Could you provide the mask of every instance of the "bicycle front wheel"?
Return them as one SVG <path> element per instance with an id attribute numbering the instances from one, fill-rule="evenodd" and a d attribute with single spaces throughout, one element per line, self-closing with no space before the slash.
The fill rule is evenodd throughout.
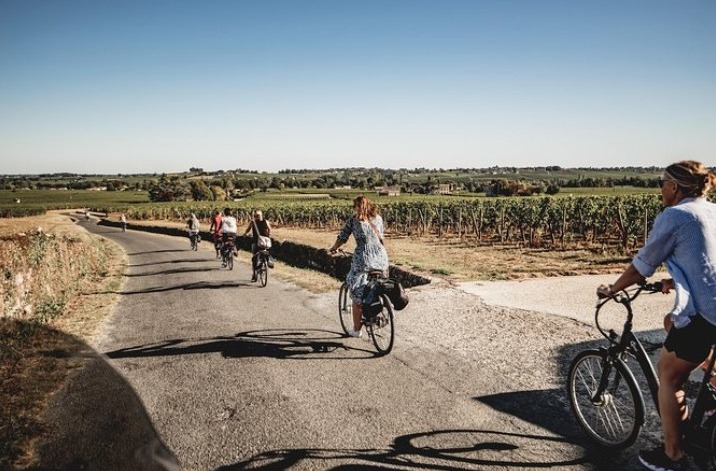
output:
<path id="1" fill-rule="evenodd" d="M 340 286 L 338 301 L 338 310 L 339 318 L 344 334 L 348 336 L 348 330 L 353 328 L 353 304 L 349 295 L 349 291 L 345 282 Z"/>
<path id="2" fill-rule="evenodd" d="M 621 360 L 607 361 L 607 354 L 605 350 L 586 350 L 577 355 L 570 366 L 568 376 L 569 397 L 572 410 L 580 425 L 593 440 L 602 446 L 612 448 L 625 448 L 636 441 L 644 421 L 644 402 L 636 381 L 631 371 Z"/>
<path id="3" fill-rule="evenodd" d="M 383 307 L 380 313 L 372 319 L 366 322 L 366 329 L 373 342 L 374 345 L 380 354 L 387 354 L 392 350 L 394 342 L 394 318 L 392 305 L 386 295 L 380 295 Z"/>

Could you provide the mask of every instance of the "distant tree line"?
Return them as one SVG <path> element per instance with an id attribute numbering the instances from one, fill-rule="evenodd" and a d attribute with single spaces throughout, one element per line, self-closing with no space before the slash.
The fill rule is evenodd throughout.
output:
<path id="1" fill-rule="evenodd" d="M 340 168 L 316 170 L 306 169 L 286 169 L 273 174 L 242 169 L 208 172 L 199 167 L 192 167 L 189 172 L 171 175 L 161 174 L 101 176 L 64 173 L 56 174 L 0 176 L 0 189 L 9 190 L 34 189 L 62 189 L 75 190 L 98 189 L 110 191 L 148 191 L 151 201 L 166 201 L 207 200 L 220 201 L 259 191 L 292 189 L 309 190 L 322 190 L 348 187 L 366 191 L 378 188 L 391 188 L 404 193 L 426 194 L 440 192 L 446 184 L 452 192 L 485 193 L 494 196 L 554 194 L 567 187 L 601 188 L 619 186 L 631 186 L 647 188 L 657 187 L 659 169 L 654 167 L 614 169 L 564 169 L 558 165 L 525 169 L 513 167 L 438 169 L 418 168 L 412 169 Z M 600 176 L 599 172 L 618 175 L 619 171 L 637 173 L 642 175 Z"/>

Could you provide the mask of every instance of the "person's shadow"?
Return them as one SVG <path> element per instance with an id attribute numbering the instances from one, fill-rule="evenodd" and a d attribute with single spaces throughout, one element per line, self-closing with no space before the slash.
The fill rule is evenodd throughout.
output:
<path id="1" fill-rule="evenodd" d="M 15 352 L 15 374 L 8 374 L 0 368 L 4 405 L 0 405 L 0 423 L 13 425 L 0 427 L 0 441 L 3 449 L 0 455 L 0 469 L 12 469 L 30 455 L 32 463 L 22 462 L 24 470 L 103 470 L 152 471 L 181 469 L 178 460 L 159 437 L 140 399 L 126 380 L 99 354 L 77 337 L 42 325 L 4 319 L 0 323 L 0 332 L 3 336 L 32 335 L 32 343 Z M 0 342 L 2 354 L 14 355 L 7 337 Z M 7 404 L 22 405 L 11 411 Z M 59 385 L 59 390 L 53 394 L 53 389 Z M 8 366 L 3 360 L 0 367 Z M 47 406 L 42 405 L 49 398 Z"/>

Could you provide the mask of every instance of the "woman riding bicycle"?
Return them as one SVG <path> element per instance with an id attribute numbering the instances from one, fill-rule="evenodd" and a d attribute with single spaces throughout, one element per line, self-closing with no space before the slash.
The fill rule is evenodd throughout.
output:
<path id="1" fill-rule="evenodd" d="M 257 282 L 257 261 L 256 254 L 261 250 L 258 246 L 258 240 L 259 236 L 270 237 L 271 227 L 268 221 L 263 216 L 262 211 L 256 210 L 253 214 L 253 220 L 249 224 L 244 234 L 243 235 L 245 236 L 252 232 L 252 241 L 251 245 L 252 257 L 252 268 L 253 272 L 251 282 Z"/>
<path id="2" fill-rule="evenodd" d="M 353 302 L 353 330 L 349 329 L 348 334 L 353 337 L 361 337 L 362 300 L 364 287 L 367 285 L 370 272 L 380 271 L 387 275 L 389 263 L 387 253 L 383 244 L 383 234 L 384 230 L 383 221 L 376 208 L 367 197 L 361 195 L 355 198 L 353 202 L 354 214 L 346 221 L 345 225 L 330 250 L 333 254 L 340 247 L 346 243 L 352 233 L 356 241 L 356 248 L 353 254 L 351 267 L 346 277 L 346 282 L 350 291 L 350 296 Z"/>
<path id="3" fill-rule="evenodd" d="M 690 469 L 681 444 L 681 424 L 687 413 L 683 400 L 683 386 L 690 373 L 707 358 L 712 344 L 716 342 L 716 205 L 707 201 L 706 194 L 716 186 L 716 177 L 699 162 L 689 160 L 672 164 L 666 168 L 660 181 L 662 202 L 666 208 L 656 219 L 645 246 L 641 248 L 631 263 L 613 285 L 598 287 L 598 297 L 608 297 L 650 276 L 665 262 L 671 278 L 664 281 L 664 294 L 674 289 L 676 293 L 675 308 L 666 316 L 664 324 L 668 332 L 658 363 L 659 386 L 658 399 L 662 425 L 664 445 L 652 450 L 642 450 L 638 455 L 644 467 L 654 470 L 675 470 Z"/>

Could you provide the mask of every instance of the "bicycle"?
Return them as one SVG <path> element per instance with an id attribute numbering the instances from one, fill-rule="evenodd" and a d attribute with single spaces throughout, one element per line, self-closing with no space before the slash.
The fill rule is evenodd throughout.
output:
<path id="1" fill-rule="evenodd" d="M 229 269 L 229 270 L 233 270 L 234 262 L 234 251 L 235 253 L 234 237 L 232 236 L 225 237 L 221 247 L 222 266 Z"/>
<path id="2" fill-rule="evenodd" d="M 266 287 L 268 280 L 269 258 L 269 251 L 264 249 L 258 251 L 252 256 L 256 258 L 256 276 L 262 287 Z"/>
<path id="3" fill-rule="evenodd" d="M 367 317 L 364 314 L 361 319 L 361 325 L 365 327 L 368 335 L 372 341 L 379 354 L 384 355 L 389 353 L 393 348 L 395 332 L 394 327 L 394 318 L 393 309 L 390 301 L 384 293 L 378 293 L 382 306 L 381 310 L 373 316 Z M 344 334 L 348 336 L 348 330 L 353 328 L 353 303 L 349 295 L 349 290 L 347 285 L 344 281 L 339 290 L 338 304 L 339 318 Z M 369 281 L 373 279 L 379 283 L 385 279 L 381 272 L 374 272 L 369 275 Z"/>
<path id="4" fill-rule="evenodd" d="M 646 415 L 644 397 L 635 377 L 627 363 L 633 358 L 642 370 L 658 414 L 658 396 L 659 380 L 653 365 L 641 342 L 632 330 L 632 311 L 631 304 L 642 292 L 653 293 L 661 292 L 661 283 L 647 283 L 630 290 L 625 290 L 613 296 L 597 302 L 595 317 L 596 327 L 608 342 L 607 346 L 582 351 L 573 359 L 568 372 L 568 392 L 572 411 L 581 427 L 593 441 L 606 448 L 619 449 L 628 447 L 636 441 L 643 426 Z M 695 399 L 689 398 L 691 414 L 682 428 L 684 448 L 699 464 L 710 469 L 716 469 L 716 414 L 707 417 L 704 412 L 716 408 L 716 389 L 710 383 L 716 358 L 715 354 L 716 342 L 711 349 L 711 353 Z M 627 313 L 621 334 L 601 327 L 599 320 L 601 308 L 611 300 L 623 305 Z"/>

